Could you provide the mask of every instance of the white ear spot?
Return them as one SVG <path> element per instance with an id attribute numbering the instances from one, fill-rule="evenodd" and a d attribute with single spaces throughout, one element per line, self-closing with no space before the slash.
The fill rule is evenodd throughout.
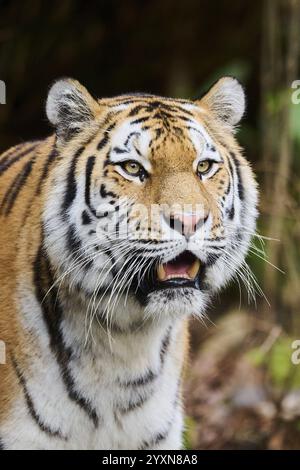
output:
<path id="1" fill-rule="evenodd" d="M 79 132 L 89 122 L 94 118 L 94 111 L 97 104 L 84 87 L 80 85 L 77 81 L 69 79 L 64 79 L 56 82 L 51 88 L 48 95 L 46 106 L 46 113 L 48 118 L 52 125 L 56 128 L 56 132 L 60 139 L 67 140 L 71 138 L 74 134 Z"/>
<path id="2" fill-rule="evenodd" d="M 211 110 L 216 117 L 224 123 L 233 128 L 241 119 L 245 111 L 245 94 L 243 88 L 236 78 L 228 77 L 224 77 L 217 82 L 201 100 L 199 104 L 203 104 Z"/>
<path id="3" fill-rule="evenodd" d="M 73 86 L 71 81 L 65 80 L 60 80 L 54 84 L 51 88 L 48 95 L 46 105 L 46 113 L 48 118 L 52 125 L 56 126 L 59 122 L 59 109 L 62 103 L 66 98 L 72 94 Z"/>

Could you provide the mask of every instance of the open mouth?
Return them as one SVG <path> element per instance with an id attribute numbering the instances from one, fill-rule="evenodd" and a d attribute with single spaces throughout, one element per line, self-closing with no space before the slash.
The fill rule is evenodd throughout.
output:
<path id="1" fill-rule="evenodd" d="M 174 290 L 178 288 L 191 288 L 199 290 L 205 289 L 205 284 L 204 280 L 205 274 L 205 265 L 194 255 L 190 251 L 185 251 L 172 260 L 166 263 L 155 265 L 146 271 L 145 275 L 141 277 L 135 276 L 132 286 L 132 290 L 142 303 L 145 303 L 148 295 L 152 292 L 165 289 L 170 290 Z"/>
<path id="2" fill-rule="evenodd" d="M 200 260 L 194 256 L 191 252 L 185 251 L 178 256 L 172 260 L 168 262 L 163 264 L 159 264 L 157 270 L 157 278 L 159 282 L 163 283 L 175 280 L 179 280 L 180 281 L 185 280 L 190 281 L 194 281 L 200 270 L 201 266 Z"/>
<path id="3" fill-rule="evenodd" d="M 160 264 L 149 273 L 149 275 L 144 278 L 143 286 L 148 292 L 148 293 L 156 290 L 167 289 L 172 289 L 182 287 L 200 289 L 200 279 L 202 276 L 204 270 L 204 266 L 197 257 L 188 251 L 185 251 L 172 260 L 166 263 Z"/>

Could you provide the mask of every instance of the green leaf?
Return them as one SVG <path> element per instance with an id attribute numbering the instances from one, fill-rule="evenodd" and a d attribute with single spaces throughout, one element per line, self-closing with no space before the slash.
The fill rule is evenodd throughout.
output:
<path id="1" fill-rule="evenodd" d="M 300 104 L 292 104 L 290 110 L 290 130 L 292 139 L 298 144 L 300 145 Z"/>
<path id="2" fill-rule="evenodd" d="M 247 352 L 246 356 L 250 362 L 250 363 L 256 367 L 263 365 L 266 359 L 265 353 L 260 349 L 262 348 L 253 348 Z"/>
<path id="3" fill-rule="evenodd" d="M 185 420 L 184 430 L 183 437 L 183 448 L 187 450 L 192 450 L 193 448 L 193 436 L 195 432 L 196 426 L 196 421 L 191 417 L 186 415 Z"/>
<path id="4" fill-rule="evenodd" d="M 274 344 L 272 349 L 270 353 L 268 364 L 267 363 L 269 373 L 274 384 L 281 388 L 285 386 L 288 379 L 292 377 L 294 371 L 293 369 L 293 365 L 291 361 L 291 352 L 292 354 L 291 346 L 292 338 L 279 338 L 277 342 Z"/>

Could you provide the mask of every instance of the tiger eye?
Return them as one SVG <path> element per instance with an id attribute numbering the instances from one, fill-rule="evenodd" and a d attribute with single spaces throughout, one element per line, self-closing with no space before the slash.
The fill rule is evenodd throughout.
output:
<path id="1" fill-rule="evenodd" d="M 211 167 L 211 163 L 207 160 L 203 160 L 205 161 L 200 161 L 197 166 L 197 173 L 201 175 L 201 174 L 205 174 L 210 168 Z"/>
<path id="2" fill-rule="evenodd" d="M 141 166 L 136 162 L 132 161 L 128 161 L 123 164 L 123 166 L 124 170 L 129 174 L 133 176 L 137 176 L 139 175 L 141 170 Z"/>

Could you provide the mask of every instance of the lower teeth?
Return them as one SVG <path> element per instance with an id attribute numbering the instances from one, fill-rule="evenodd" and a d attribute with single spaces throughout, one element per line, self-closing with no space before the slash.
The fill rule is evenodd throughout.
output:
<path id="1" fill-rule="evenodd" d="M 157 271 L 157 276 L 159 281 L 165 281 L 169 279 L 179 278 L 183 279 L 194 280 L 197 275 L 199 271 L 201 264 L 200 266 L 200 262 L 197 258 L 192 266 L 188 271 L 187 274 L 172 274 L 166 275 L 165 269 L 164 268 L 162 264 L 159 265 Z"/>

